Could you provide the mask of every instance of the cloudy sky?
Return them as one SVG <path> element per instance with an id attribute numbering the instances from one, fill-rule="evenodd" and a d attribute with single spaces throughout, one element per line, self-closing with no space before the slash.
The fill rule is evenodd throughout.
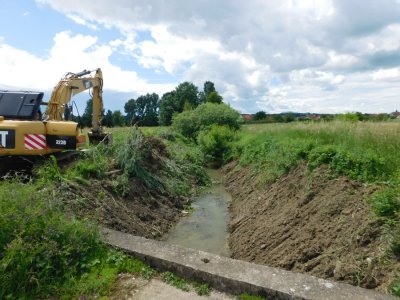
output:
<path id="1" fill-rule="evenodd" d="M 84 69 L 102 68 L 104 76 L 105 104 L 107 109 L 122 109 L 126 101 L 142 94 L 155 92 L 160 95 L 173 89 L 182 81 L 191 81 L 201 89 L 205 80 L 213 81 L 224 100 L 243 113 L 252 113 L 262 110 L 272 113 L 292 111 L 333 113 L 354 111 L 369 112 L 390 112 L 400 108 L 400 0 L 200 0 L 194 1 L 174 0 L 0 0 L 0 89 L 36 90 L 45 91 L 48 98 L 52 88 L 66 72 L 78 72 Z"/>

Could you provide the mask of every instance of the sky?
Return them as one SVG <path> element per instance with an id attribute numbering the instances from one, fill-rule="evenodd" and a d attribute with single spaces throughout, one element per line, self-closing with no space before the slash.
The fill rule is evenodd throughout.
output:
<path id="1" fill-rule="evenodd" d="M 226 103 L 243 113 L 254 113 L 262 110 L 268 113 L 293 112 L 339 113 L 348 112 L 380 113 L 400 110 L 400 0 L 200 0 L 194 1 L 168 0 L 0 0 L 0 90 L 26 90 L 43 91 L 47 100 L 53 88 L 66 73 L 101 68 L 104 76 L 104 101 L 106 109 L 122 111 L 126 101 L 147 93 L 163 94 L 174 89 L 180 82 L 191 81 L 202 90 L 205 81 L 212 81 Z M 89 95 L 76 97 L 78 106 L 82 111 Z"/>

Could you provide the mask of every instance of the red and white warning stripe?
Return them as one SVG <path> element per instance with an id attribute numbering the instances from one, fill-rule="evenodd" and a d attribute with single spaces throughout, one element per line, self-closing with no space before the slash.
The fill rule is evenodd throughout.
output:
<path id="1" fill-rule="evenodd" d="M 25 149 L 32 150 L 44 150 L 46 147 L 46 139 L 45 135 L 41 134 L 25 134 L 24 137 L 24 143 Z"/>

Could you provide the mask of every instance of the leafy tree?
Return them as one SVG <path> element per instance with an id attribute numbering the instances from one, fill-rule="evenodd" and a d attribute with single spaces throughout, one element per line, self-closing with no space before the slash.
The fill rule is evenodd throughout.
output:
<path id="1" fill-rule="evenodd" d="M 126 114 L 126 122 L 129 124 L 136 123 L 136 101 L 135 99 L 131 99 L 127 101 L 124 106 L 124 110 Z"/>
<path id="2" fill-rule="evenodd" d="M 85 110 L 81 118 L 81 125 L 84 127 L 91 127 L 92 125 L 93 107 L 92 103 L 93 103 L 92 99 L 89 99 L 86 104 Z M 101 113 L 101 117 L 104 117 L 104 108 Z"/>
<path id="3" fill-rule="evenodd" d="M 206 102 L 210 103 L 221 104 L 223 99 L 222 96 L 221 96 L 215 91 L 211 92 L 207 97 Z"/>
<path id="4" fill-rule="evenodd" d="M 206 97 L 206 99 L 207 99 L 209 95 L 213 92 L 216 92 L 216 90 L 213 82 L 209 81 L 206 81 L 204 84 L 203 90 Z"/>
<path id="5" fill-rule="evenodd" d="M 113 122 L 114 126 L 118 126 L 120 127 L 125 126 L 125 119 L 120 110 L 117 110 L 113 112 Z"/>
<path id="6" fill-rule="evenodd" d="M 92 118 L 93 110 L 92 103 L 92 99 L 88 99 L 86 105 L 85 110 L 81 118 L 81 122 L 83 127 L 91 127 L 92 123 Z"/>
<path id="7" fill-rule="evenodd" d="M 177 115 L 173 119 L 173 128 L 183 135 L 187 137 L 195 138 L 199 131 L 210 126 L 214 124 L 219 125 L 226 125 L 232 129 L 239 129 L 239 122 L 240 114 L 236 111 L 227 105 L 223 104 L 206 103 L 200 105 L 195 109 L 190 111 L 186 111 Z"/>
<path id="8" fill-rule="evenodd" d="M 260 111 L 256 113 L 255 112 L 253 119 L 254 120 L 256 121 L 266 119 L 267 117 L 267 115 L 265 111 Z"/>
<path id="9" fill-rule="evenodd" d="M 136 99 L 131 99 L 125 104 L 124 108 L 127 115 L 127 120 L 131 123 L 138 123 L 138 125 L 150 126 L 154 126 L 158 125 L 159 96 L 154 93 L 150 94 L 143 95 L 139 97 L 135 100 Z"/>
<path id="10" fill-rule="evenodd" d="M 189 82 L 184 82 L 179 84 L 174 91 L 164 94 L 161 100 L 160 105 L 160 121 L 161 125 L 171 125 L 172 121 L 172 118 L 175 113 L 181 113 L 185 109 L 185 104 L 187 109 L 189 105 L 193 108 L 198 106 L 200 102 L 198 89 L 193 83 Z"/>
<path id="11" fill-rule="evenodd" d="M 222 126 L 213 124 L 211 127 L 200 131 L 197 140 L 200 148 L 206 156 L 214 160 L 214 163 L 216 163 L 216 166 L 220 166 L 223 161 L 224 155 L 226 156 L 231 148 L 232 141 L 235 139 L 235 131 L 227 126 L 226 125 Z"/>
<path id="12" fill-rule="evenodd" d="M 136 101 L 137 109 L 137 113 L 138 121 L 139 125 L 150 126 L 157 126 L 158 124 L 159 97 L 157 94 L 153 93 L 154 94 L 147 94 L 144 96 L 140 96 Z"/>
<path id="13" fill-rule="evenodd" d="M 180 84 L 179 84 L 175 90 L 176 93 L 175 96 L 176 107 L 178 108 L 178 112 L 182 112 L 183 110 L 184 104 L 187 100 L 192 106 L 193 107 L 197 107 L 199 104 L 199 100 L 198 96 L 199 92 L 198 89 L 193 83 L 189 82 L 184 82 Z"/>
<path id="14" fill-rule="evenodd" d="M 104 126 L 109 127 L 114 127 L 114 125 L 113 114 L 111 110 L 107 110 L 107 111 L 103 119 L 103 122 L 102 122 Z"/>
<path id="15" fill-rule="evenodd" d="M 288 114 L 284 114 L 282 117 L 284 122 L 288 122 L 286 123 L 293 122 L 295 119 L 294 114 L 292 113 L 286 113 Z"/>
<path id="16" fill-rule="evenodd" d="M 171 125 L 172 121 L 172 117 L 173 115 L 178 109 L 175 104 L 175 96 L 176 92 L 172 91 L 164 94 L 160 102 L 160 124 L 164 126 L 168 126 Z"/>
<path id="17" fill-rule="evenodd" d="M 279 123 L 284 122 L 283 118 L 281 114 L 276 114 L 272 116 L 272 119 L 274 123 Z"/>

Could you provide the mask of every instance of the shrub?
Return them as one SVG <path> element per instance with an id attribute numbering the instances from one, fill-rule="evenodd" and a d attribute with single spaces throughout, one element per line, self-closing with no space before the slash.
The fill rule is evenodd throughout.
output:
<path id="1" fill-rule="evenodd" d="M 223 104 L 206 103 L 199 106 L 195 109 L 190 111 L 186 111 L 180 114 L 176 115 L 173 119 L 173 128 L 178 132 L 187 137 L 194 138 L 198 135 L 199 131 L 212 125 L 225 125 L 233 129 L 239 129 L 239 113 L 227 105 Z"/>
<path id="2" fill-rule="evenodd" d="M 218 165 L 219 165 L 223 162 L 224 158 L 228 155 L 231 148 L 231 144 L 235 137 L 235 132 L 227 126 L 212 125 L 209 129 L 205 129 L 201 131 L 198 136 L 198 142 L 201 149 L 206 156 L 212 160 Z"/>
<path id="3" fill-rule="evenodd" d="M 376 214 L 381 217 L 396 218 L 397 214 L 400 210 L 400 187 L 388 187 L 376 192 L 371 196 L 370 201 Z"/>
<path id="4" fill-rule="evenodd" d="M 1 215 L 0 220 L 0 298 L 10 297 L 23 298 L 27 295 L 31 297 L 47 297 L 53 294 L 56 287 L 62 285 L 71 277 L 75 277 L 89 271 L 91 263 L 98 253 L 105 250 L 98 237 L 97 231 L 94 227 L 75 219 L 66 217 L 54 204 L 51 193 L 47 191 L 38 191 L 33 184 L 24 184 L 17 182 L 2 183 L 1 187 L 0 204 Z"/>
<path id="5" fill-rule="evenodd" d="M 376 154 L 366 150 L 361 154 L 352 152 L 333 145 L 326 146 L 320 146 L 313 149 L 308 156 L 308 166 L 311 171 L 322 164 L 329 164 L 332 169 L 339 175 L 346 175 L 353 179 L 356 179 L 368 182 L 373 182 L 373 181 L 386 179 L 388 173 L 383 160 L 379 158 Z"/>
<path id="6" fill-rule="evenodd" d="M 123 253 L 110 249 L 100 241 L 97 227 L 83 220 L 78 220 L 62 212 L 57 203 L 56 197 L 50 185 L 44 188 L 31 182 L 23 183 L 16 181 L 9 182 L 5 181 L 0 184 L 0 299 L 46 299 L 97 298 L 92 296 L 101 295 L 110 291 L 119 272 L 129 272 L 138 273 L 146 277 L 152 276 L 154 271 L 139 261 L 132 259 Z"/>

